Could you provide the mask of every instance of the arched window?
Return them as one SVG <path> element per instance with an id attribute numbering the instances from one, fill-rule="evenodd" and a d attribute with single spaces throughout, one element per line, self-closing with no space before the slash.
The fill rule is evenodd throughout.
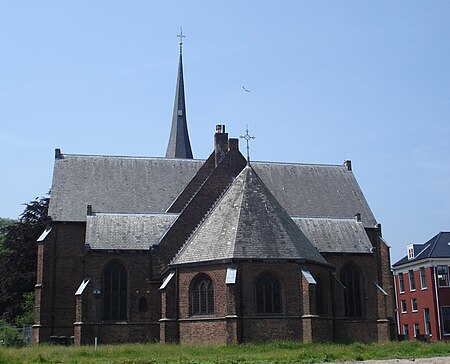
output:
<path id="1" fill-rule="evenodd" d="M 340 277 L 340 281 L 345 287 L 344 299 L 345 301 L 345 315 L 348 317 L 362 317 L 362 295 L 361 288 L 360 273 L 354 265 L 348 264 L 341 270 Z"/>
<path id="2" fill-rule="evenodd" d="M 209 315 L 214 314 L 214 288 L 212 282 L 210 278 L 206 276 L 199 276 L 194 282 L 192 286 L 191 297 L 191 311 L 192 315 Z"/>
<path id="3" fill-rule="evenodd" d="M 139 300 L 139 311 L 140 313 L 144 313 L 148 311 L 148 303 L 146 298 L 145 297 L 141 297 Z"/>
<path id="4" fill-rule="evenodd" d="M 280 284 L 277 278 L 269 274 L 266 274 L 258 279 L 256 283 L 256 309 L 258 313 L 282 313 L 281 294 L 281 289 Z"/>
<path id="5" fill-rule="evenodd" d="M 105 270 L 103 276 L 103 316 L 105 320 L 127 320 L 127 272 L 121 264 L 114 262 L 109 265 Z"/>

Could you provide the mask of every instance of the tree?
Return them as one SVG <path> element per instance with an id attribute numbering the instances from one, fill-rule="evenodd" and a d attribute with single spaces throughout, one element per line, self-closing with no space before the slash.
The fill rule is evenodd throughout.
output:
<path id="1" fill-rule="evenodd" d="M 49 197 L 42 197 L 28 203 L 18 221 L 5 227 L 4 232 L 3 252 L 0 256 L 0 315 L 5 319 L 9 321 L 13 321 L 19 316 L 24 314 L 24 299 L 27 293 L 33 292 L 36 281 L 37 251 L 37 239 L 44 230 L 49 222 L 48 215 L 48 211 Z"/>
<path id="2" fill-rule="evenodd" d="M 15 221 L 15 220 L 4 218 L 0 218 L 0 253 L 1 255 L 4 249 L 4 243 L 6 235 L 6 228 L 16 222 Z"/>

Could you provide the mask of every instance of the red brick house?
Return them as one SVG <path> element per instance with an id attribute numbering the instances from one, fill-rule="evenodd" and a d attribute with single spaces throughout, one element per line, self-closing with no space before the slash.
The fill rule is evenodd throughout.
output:
<path id="1" fill-rule="evenodd" d="M 36 343 L 49 341 L 51 337 L 72 336 L 77 344 L 92 344 L 96 337 L 100 343 L 135 342 L 174 342 L 233 343 L 274 339 L 290 339 L 311 342 L 338 340 L 385 341 L 391 338 L 394 318 L 389 249 L 381 237 L 381 230 L 353 174 L 350 160 L 341 165 L 318 165 L 294 163 L 250 162 L 239 151 L 238 139 L 229 138 L 224 125 L 217 125 L 214 137 L 214 150 L 206 161 L 193 159 L 187 128 L 181 48 L 171 135 L 165 158 L 99 156 L 66 154 L 56 150 L 49 214 L 53 220 L 39 240 L 34 339 Z"/>
<path id="2" fill-rule="evenodd" d="M 393 265 L 395 284 L 398 324 L 398 334 L 406 339 L 419 338 L 433 341 L 450 339 L 450 282 L 449 277 L 450 255 L 450 232 L 441 232 L 424 244 L 412 244 L 407 246 L 407 255 Z"/>

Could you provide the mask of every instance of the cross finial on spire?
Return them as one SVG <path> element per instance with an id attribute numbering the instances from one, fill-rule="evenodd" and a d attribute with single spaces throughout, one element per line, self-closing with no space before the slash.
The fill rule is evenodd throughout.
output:
<path id="1" fill-rule="evenodd" d="M 180 34 L 179 34 L 176 36 L 180 38 L 179 42 L 180 48 L 180 53 L 182 52 L 183 38 L 187 37 L 183 35 L 182 27 L 180 27 Z"/>
<path id="2" fill-rule="evenodd" d="M 242 138 L 246 140 L 247 158 L 247 164 L 250 165 L 250 156 L 249 149 L 250 151 L 249 142 L 251 140 L 256 138 L 254 136 L 249 135 L 248 125 L 246 125 L 246 134 L 242 136 L 239 137 Z"/>

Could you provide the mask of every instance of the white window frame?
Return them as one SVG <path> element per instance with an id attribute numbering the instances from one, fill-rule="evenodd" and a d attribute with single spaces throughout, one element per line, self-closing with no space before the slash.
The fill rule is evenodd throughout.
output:
<path id="1" fill-rule="evenodd" d="M 399 287 L 399 292 L 401 293 L 405 293 L 404 275 L 403 273 L 399 273 L 398 275 Z"/>
<path id="2" fill-rule="evenodd" d="M 412 292 L 416 291 L 416 285 L 415 281 L 414 270 L 409 270 L 408 273 L 409 283 L 410 287 L 410 291 Z M 411 287 L 414 286 L 414 288 Z"/>
<path id="3" fill-rule="evenodd" d="M 421 289 L 423 290 L 427 289 L 426 274 L 426 272 L 425 267 L 420 267 L 420 275 Z M 425 285 L 423 284 L 425 281 Z"/>
<path id="4" fill-rule="evenodd" d="M 449 287 L 450 285 L 449 274 L 448 270 L 448 266 L 446 265 L 437 265 L 436 269 L 436 273 L 438 281 L 438 286 L 441 287 Z M 440 277 L 439 268 L 441 267 L 446 267 L 446 279 L 447 285 L 441 285 L 439 275 Z"/>
<path id="5" fill-rule="evenodd" d="M 407 336 L 409 339 L 409 329 L 408 324 L 403 324 L 403 328 L 402 326 L 403 331 L 403 335 Z"/>
<path id="6" fill-rule="evenodd" d="M 401 312 L 403 313 L 407 313 L 407 304 L 406 300 L 401 300 Z"/>
<path id="7" fill-rule="evenodd" d="M 429 308 L 424 308 L 423 311 L 424 316 L 424 320 L 425 334 L 431 336 L 432 336 L 431 323 L 431 319 L 430 312 Z M 427 322 L 427 318 L 426 311 L 428 311 L 428 320 Z"/>
<path id="8" fill-rule="evenodd" d="M 446 309 L 450 310 L 450 306 L 441 306 L 441 314 L 442 326 L 442 330 L 443 336 L 450 336 L 450 331 L 446 333 L 444 330 L 445 329 L 444 320 L 444 315 L 443 310 Z"/>
<path id="9" fill-rule="evenodd" d="M 420 336 L 420 327 L 419 323 L 414 323 L 414 337 L 418 337 L 417 336 L 418 333 Z"/>
<path id="10" fill-rule="evenodd" d="M 411 298 L 411 308 L 412 312 L 418 312 L 418 307 L 417 298 Z"/>

